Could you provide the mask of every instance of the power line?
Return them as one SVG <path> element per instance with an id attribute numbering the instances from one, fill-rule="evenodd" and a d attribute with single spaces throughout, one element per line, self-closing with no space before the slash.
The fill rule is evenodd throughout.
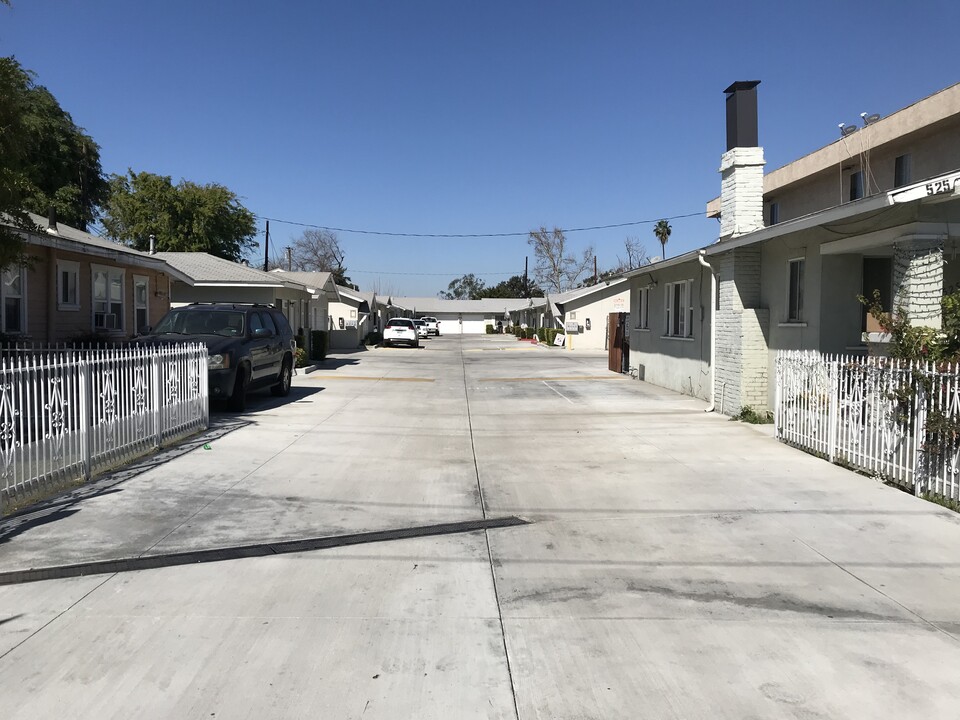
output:
<path id="1" fill-rule="evenodd" d="M 346 233 L 394 237 L 435 238 L 447 239 L 472 238 L 527 237 L 530 231 L 497 233 L 457 233 L 449 234 L 394 232 L 343 228 L 271 218 L 259 215 L 255 215 L 258 219 L 271 222 L 315 229 Z M 705 212 L 692 213 L 676 215 L 665 218 L 648 219 L 621 223 L 583 227 L 560 229 L 565 233 L 569 233 L 613 229 L 648 224 L 653 224 L 661 220 L 672 220 L 703 216 Z"/>
<path id="2" fill-rule="evenodd" d="M 461 272 L 450 272 L 446 273 L 432 272 L 394 272 L 361 270 L 355 270 L 348 268 L 345 270 L 349 275 L 358 274 L 393 275 L 406 276 L 437 276 L 448 277 L 465 275 Z M 477 272 L 475 270 L 472 274 L 478 276 L 505 276 L 509 277 L 518 275 L 517 271 L 507 272 Z"/>

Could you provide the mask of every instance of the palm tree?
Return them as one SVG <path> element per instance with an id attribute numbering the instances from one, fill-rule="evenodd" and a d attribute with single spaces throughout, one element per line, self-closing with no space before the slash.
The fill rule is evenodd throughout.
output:
<path id="1" fill-rule="evenodd" d="M 662 247 L 662 258 L 666 259 L 665 251 L 665 247 L 672 230 L 670 225 L 667 220 L 661 219 L 656 224 L 653 230 L 654 233 Z"/>

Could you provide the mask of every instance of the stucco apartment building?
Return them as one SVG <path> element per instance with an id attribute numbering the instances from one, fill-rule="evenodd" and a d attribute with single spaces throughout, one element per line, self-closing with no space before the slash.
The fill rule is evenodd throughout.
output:
<path id="1" fill-rule="evenodd" d="M 757 409 L 772 408 L 774 361 L 778 349 L 808 349 L 831 353 L 864 353 L 882 346 L 883 338 L 857 298 L 878 291 L 886 309 L 904 308 L 914 324 L 940 326 L 940 300 L 945 290 L 960 282 L 960 261 L 956 261 L 960 231 L 960 83 L 885 117 L 864 116 L 857 125 L 840 129 L 838 140 L 766 175 L 757 129 L 757 82 L 739 82 L 727 88 L 727 149 L 720 159 L 721 195 L 707 204 L 708 214 L 720 220 L 719 239 L 696 251 L 631 272 L 631 363 L 647 381 L 702 398 L 731 415 L 747 404 Z"/>
<path id="2" fill-rule="evenodd" d="M 25 265 L 5 268 L 0 279 L 0 332 L 6 339 L 17 342 L 60 343 L 75 341 L 118 340 L 132 337 L 145 327 L 155 324 L 170 308 L 171 288 L 186 277 L 155 255 L 141 252 L 56 221 L 35 215 L 29 215 L 36 227 L 29 231 L 19 231 L 24 241 Z"/>

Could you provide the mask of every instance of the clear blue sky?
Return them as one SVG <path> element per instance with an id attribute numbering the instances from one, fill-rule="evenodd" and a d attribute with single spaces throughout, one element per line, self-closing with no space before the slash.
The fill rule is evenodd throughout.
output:
<path id="1" fill-rule="evenodd" d="M 960 7 L 954 0 L 847 2 L 603 2 L 284 0 L 13 0 L 13 8 L 0 7 L 0 54 L 16 56 L 100 144 L 105 172 L 146 171 L 230 187 L 257 216 L 343 228 L 411 233 L 524 233 L 541 225 L 570 228 L 632 222 L 703 212 L 707 200 L 719 194 L 718 163 L 725 146 L 723 89 L 736 80 L 759 80 L 760 141 L 770 170 L 835 140 L 839 121 L 853 123 L 862 112 L 887 114 L 960 80 L 955 50 Z M 529 250 L 524 237 L 469 239 L 391 238 L 340 232 L 349 273 L 362 290 L 377 289 L 403 295 L 433 295 L 455 277 L 473 271 L 491 285 L 523 270 Z M 638 236 L 652 256 L 660 253 L 649 222 L 627 228 L 569 234 L 574 247 L 596 246 L 600 268 L 614 264 L 627 235 Z M 711 243 L 718 233 L 716 220 L 675 218 L 667 256 Z M 272 244 L 285 245 L 302 232 L 300 227 L 271 222 Z"/>

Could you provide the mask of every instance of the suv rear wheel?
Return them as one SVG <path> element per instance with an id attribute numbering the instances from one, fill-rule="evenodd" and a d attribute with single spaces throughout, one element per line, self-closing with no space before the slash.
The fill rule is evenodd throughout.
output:
<path id="1" fill-rule="evenodd" d="M 278 382 L 271 388 L 271 392 L 274 396 L 283 397 L 288 396 L 290 391 L 292 378 L 292 362 L 290 358 L 284 358 Z"/>

